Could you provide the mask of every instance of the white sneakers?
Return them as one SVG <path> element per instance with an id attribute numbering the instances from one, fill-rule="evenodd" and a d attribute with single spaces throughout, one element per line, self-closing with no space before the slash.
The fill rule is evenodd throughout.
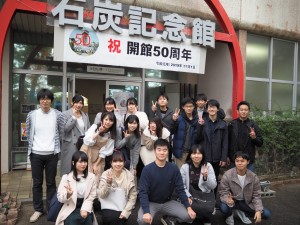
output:
<path id="1" fill-rule="evenodd" d="M 247 217 L 243 211 L 239 210 L 234 210 L 234 211 L 231 216 L 227 217 L 225 221 L 227 225 L 234 225 L 234 219 L 233 215 L 236 214 L 241 220 L 244 224 L 252 224 L 251 220 Z"/>
<path id="2" fill-rule="evenodd" d="M 251 224 L 252 223 L 250 219 L 246 216 L 244 212 L 240 210 L 235 210 L 236 214 L 241 220 L 244 224 Z"/>
<path id="3" fill-rule="evenodd" d="M 225 221 L 227 225 L 234 225 L 234 223 L 233 212 L 232 215 L 228 217 L 227 217 Z"/>
<path id="4" fill-rule="evenodd" d="M 32 223 L 36 222 L 43 213 L 41 212 L 35 211 L 31 217 L 30 218 L 30 222 Z"/>

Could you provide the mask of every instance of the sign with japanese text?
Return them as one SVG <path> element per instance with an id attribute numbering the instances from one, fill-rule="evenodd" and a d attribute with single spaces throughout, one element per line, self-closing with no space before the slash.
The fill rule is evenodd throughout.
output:
<path id="1" fill-rule="evenodd" d="M 175 13 L 169 14 L 146 8 L 135 6 L 130 6 L 119 3 L 113 3 L 109 0 L 48 0 L 48 25 L 54 24 L 55 30 L 56 41 L 61 41 L 63 37 L 64 45 L 59 44 L 55 45 L 54 52 L 54 60 L 76 62 L 138 67 L 165 70 L 182 71 L 196 73 L 204 73 L 206 47 L 215 47 L 215 41 L 214 37 L 215 29 L 215 23 L 208 20 L 202 20 L 199 18 L 190 18 L 181 16 Z M 74 58 L 69 55 L 71 51 L 61 54 L 62 47 L 65 52 L 66 47 L 78 56 Z M 63 28 L 66 31 L 58 31 Z M 56 24 L 52 21 L 55 19 Z M 57 49 L 58 45 L 61 49 Z"/>
<path id="2" fill-rule="evenodd" d="M 198 47 L 196 48 L 188 44 L 182 43 L 178 43 L 162 42 L 161 40 L 153 39 L 144 39 L 140 37 L 130 37 L 127 35 L 117 35 L 110 33 L 97 33 L 86 27 L 84 30 L 70 26 L 66 26 L 63 28 L 59 27 L 55 27 L 54 50 L 54 60 L 59 61 L 63 61 L 83 63 L 90 63 L 118 66 L 137 67 L 162 70 L 177 71 L 196 73 L 204 73 L 204 65 L 206 54 L 206 49 L 202 47 Z"/>

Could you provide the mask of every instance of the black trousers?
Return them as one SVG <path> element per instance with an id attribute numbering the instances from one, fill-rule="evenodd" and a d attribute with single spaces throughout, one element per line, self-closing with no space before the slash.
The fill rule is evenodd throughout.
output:
<path id="1" fill-rule="evenodd" d="M 121 213 L 122 212 L 107 209 L 103 209 L 102 212 L 103 225 L 125 225 L 126 220 L 125 219 L 121 219 L 119 218 Z"/>
<path id="2" fill-rule="evenodd" d="M 30 156 L 33 184 L 32 190 L 33 196 L 33 206 L 35 211 L 43 212 L 44 211 L 43 204 L 43 188 L 44 170 L 45 170 L 46 185 L 46 189 L 47 209 L 48 209 L 50 203 L 54 193 L 56 192 L 56 183 L 55 179 L 57 172 L 58 154 L 44 155 L 42 155 L 31 153 Z"/>

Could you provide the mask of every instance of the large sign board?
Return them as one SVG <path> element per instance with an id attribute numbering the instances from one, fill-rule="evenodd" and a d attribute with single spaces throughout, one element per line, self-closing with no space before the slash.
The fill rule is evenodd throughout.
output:
<path id="1" fill-rule="evenodd" d="M 54 59 L 60 61 L 66 61 L 123 66 L 129 66 L 155 69 L 180 71 L 198 73 L 204 73 L 206 47 L 215 47 L 215 41 L 214 37 L 215 29 L 215 23 L 209 20 L 202 20 L 199 18 L 190 18 L 181 16 L 175 13 L 169 14 L 164 13 L 151 9 L 134 6 L 130 6 L 119 3 L 113 3 L 109 0 L 102 1 L 98 0 L 48 0 L 48 16 L 57 20 L 54 22 L 55 30 L 55 34 Z"/>

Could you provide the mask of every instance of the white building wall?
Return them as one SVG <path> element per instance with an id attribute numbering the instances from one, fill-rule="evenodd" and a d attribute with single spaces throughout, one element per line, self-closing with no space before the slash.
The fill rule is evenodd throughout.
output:
<path id="1" fill-rule="evenodd" d="M 231 117 L 232 115 L 231 109 L 232 105 L 232 79 L 233 81 L 230 53 L 227 44 L 221 43 L 216 43 L 216 46 L 215 50 L 209 48 L 207 54 L 206 66 L 205 75 L 198 75 L 198 93 L 205 93 L 209 99 L 215 99 L 219 101 L 221 108 L 223 108 L 226 114 L 226 117 Z"/>
<path id="2" fill-rule="evenodd" d="M 296 39 L 300 39 L 300 0 L 294 0 L 283 1 L 277 0 L 243 0 L 239 1 L 235 0 L 220 0 L 220 2 L 229 16 L 232 22 L 237 29 L 247 30 L 251 32 L 280 37 L 285 38 Z M 182 0 L 163 0 L 165 1 L 157 0 L 142 0 L 138 1 L 134 0 L 118 0 L 118 2 L 152 8 L 165 12 L 175 12 L 181 15 L 184 15 L 192 17 L 209 18 L 207 19 L 216 20 L 212 12 L 205 1 L 193 0 L 184 1 Z"/>

